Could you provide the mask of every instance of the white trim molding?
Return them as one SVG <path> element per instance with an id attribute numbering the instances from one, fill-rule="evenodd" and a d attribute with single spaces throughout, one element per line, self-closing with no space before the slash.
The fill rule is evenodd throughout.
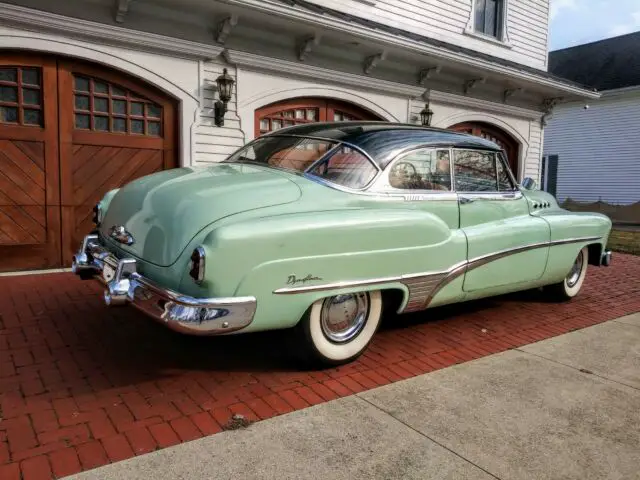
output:
<path id="1" fill-rule="evenodd" d="M 473 67 L 505 77 L 534 83 L 542 87 L 546 87 L 580 97 L 595 99 L 600 97 L 599 93 L 595 92 L 558 80 L 518 68 L 492 62 L 469 53 L 460 52 L 423 42 L 418 42 L 399 34 L 397 35 L 356 24 L 347 20 L 313 13 L 301 8 L 292 6 L 275 0 L 225 0 L 227 4 L 243 7 L 249 7 L 269 15 L 277 15 L 288 20 L 319 26 L 343 33 L 357 36 L 384 48 L 385 46 L 398 48 L 407 51 L 451 61 L 469 67 Z"/>
<path id="2" fill-rule="evenodd" d="M 332 84 L 338 84 L 405 97 L 416 98 L 421 96 L 424 91 L 424 87 L 411 86 L 365 76 L 346 73 L 314 66 L 292 62 L 250 53 L 232 50 L 224 50 L 223 55 L 228 62 L 233 65 L 272 73 L 282 76 L 289 74 L 318 81 L 326 81 Z"/>
<path id="3" fill-rule="evenodd" d="M 221 53 L 222 47 L 194 42 L 177 38 L 99 23 L 0 2 L 0 24 L 20 28 L 39 33 L 49 33 L 87 40 L 114 46 L 124 46 L 137 50 L 193 59 L 213 59 Z"/>
<path id="4" fill-rule="evenodd" d="M 451 105 L 459 107 L 465 107 L 485 112 L 491 112 L 532 120 L 539 120 L 544 112 L 532 110 L 510 105 L 506 105 L 501 103 L 488 101 L 466 96 L 458 95 L 432 90 L 429 93 L 429 99 L 434 102 Z"/>

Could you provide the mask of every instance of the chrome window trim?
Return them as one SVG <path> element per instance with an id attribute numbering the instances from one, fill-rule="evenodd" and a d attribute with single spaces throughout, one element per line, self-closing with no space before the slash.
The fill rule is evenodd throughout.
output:
<path id="1" fill-rule="evenodd" d="M 530 250 L 574 243 L 601 241 L 602 237 L 592 236 L 590 237 L 579 237 L 535 243 L 506 249 L 476 257 L 453 265 L 448 270 L 415 273 L 395 276 L 358 280 L 342 281 L 324 284 L 296 287 L 285 287 L 274 290 L 274 294 L 286 295 L 348 288 L 373 286 L 381 284 L 400 282 L 408 289 L 408 296 L 405 308 L 398 313 L 412 312 L 426 309 L 437 293 L 445 286 L 460 276 L 489 263 L 518 253 L 522 253 Z"/>

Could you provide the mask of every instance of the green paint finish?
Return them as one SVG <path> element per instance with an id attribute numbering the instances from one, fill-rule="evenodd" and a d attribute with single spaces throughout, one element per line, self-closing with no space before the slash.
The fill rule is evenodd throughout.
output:
<path id="1" fill-rule="evenodd" d="M 603 248 L 612 225 L 608 218 L 598 214 L 576 214 L 560 209 L 552 196 L 540 191 L 523 191 L 523 197 L 512 199 L 481 199 L 459 204 L 453 192 L 422 201 L 416 196 L 352 194 L 328 187 L 299 175 L 260 166 L 221 164 L 200 168 L 181 168 L 144 177 L 106 195 L 101 204 L 107 210 L 100 231 L 103 243 L 118 255 L 137 258 L 139 272 L 159 284 L 197 298 L 252 295 L 258 299 L 254 322 L 242 332 L 292 327 L 314 301 L 332 294 L 394 288 L 404 293 L 403 309 L 409 299 L 409 288 L 395 277 L 410 274 L 441 274 L 462 263 L 500 252 L 538 243 L 542 247 L 507 256 L 462 274 L 436 293 L 429 307 L 525 289 L 559 281 L 566 275 L 583 243 L 548 247 L 547 242 L 579 237 L 602 237 Z M 273 292 L 281 288 L 378 280 L 375 285 L 342 287 L 329 290 L 282 295 Z M 206 251 L 205 281 L 198 286 L 188 274 L 190 253 L 199 245 Z M 105 237 L 112 225 L 122 225 L 135 237 L 135 243 L 127 248 Z M 547 208 L 533 208 L 540 203 L 549 203 Z"/>

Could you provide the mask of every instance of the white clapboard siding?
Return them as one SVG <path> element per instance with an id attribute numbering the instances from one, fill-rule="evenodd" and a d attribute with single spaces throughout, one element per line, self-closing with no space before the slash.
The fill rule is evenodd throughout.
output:
<path id="1" fill-rule="evenodd" d="M 590 109 L 584 109 L 583 104 L 564 105 L 557 107 L 545 131 L 544 155 L 558 155 L 557 197 L 561 202 L 567 198 L 577 201 L 586 202 L 601 201 L 613 204 L 630 204 L 640 201 L 640 95 L 636 94 L 625 98 L 610 98 L 606 97 L 590 105 Z"/>
<path id="2" fill-rule="evenodd" d="M 233 93 L 224 121 L 224 127 L 217 127 L 214 122 L 214 103 L 217 98 L 216 87 L 216 78 L 221 75 L 224 67 L 216 62 L 206 62 L 204 68 L 204 82 L 202 86 L 200 112 L 200 117 L 195 129 L 195 144 L 194 157 L 196 163 L 209 163 L 222 161 L 229 155 L 234 152 L 245 143 L 245 138 L 241 128 L 240 120 L 238 116 L 236 103 L 237 93 Z M 227 65 L 228 73 L 235 78 L 235 69 Z"/>
<path id="3" fill-rule="evenodd" d="M 467 26 L 471 20 L 472 0 L 310 0 L 319 5 L 359 16 L 367 19 L 429 37 L 487 53 L 538 68 L 546 69 L 549 4 L 549 0 L 508 0 L 508 8 L 507 29 L 510 48 L 479 39 L 464 33 Z"/>
<path id="4" fill-rule="evenodd" d="M 543 137 L 543 133 L 539 120 L 533 120 L 530 122 L 529 137 L 529 146 L 525 162 L 523 179 L 529 177 L 539 182 L 541 155 L 542 157 Z"/>

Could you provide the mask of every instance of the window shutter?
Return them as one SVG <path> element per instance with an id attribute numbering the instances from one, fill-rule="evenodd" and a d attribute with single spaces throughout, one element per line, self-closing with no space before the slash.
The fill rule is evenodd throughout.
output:
<path id="1" fill-rule="evenodd" d="M 547 165 L 548 172 L 547 173 L 548 177 L 547 182 L 547 192 L 556 197 L 557 185 L 557 173 L 559 157 L 558 155 L 549 155 Z"/>

